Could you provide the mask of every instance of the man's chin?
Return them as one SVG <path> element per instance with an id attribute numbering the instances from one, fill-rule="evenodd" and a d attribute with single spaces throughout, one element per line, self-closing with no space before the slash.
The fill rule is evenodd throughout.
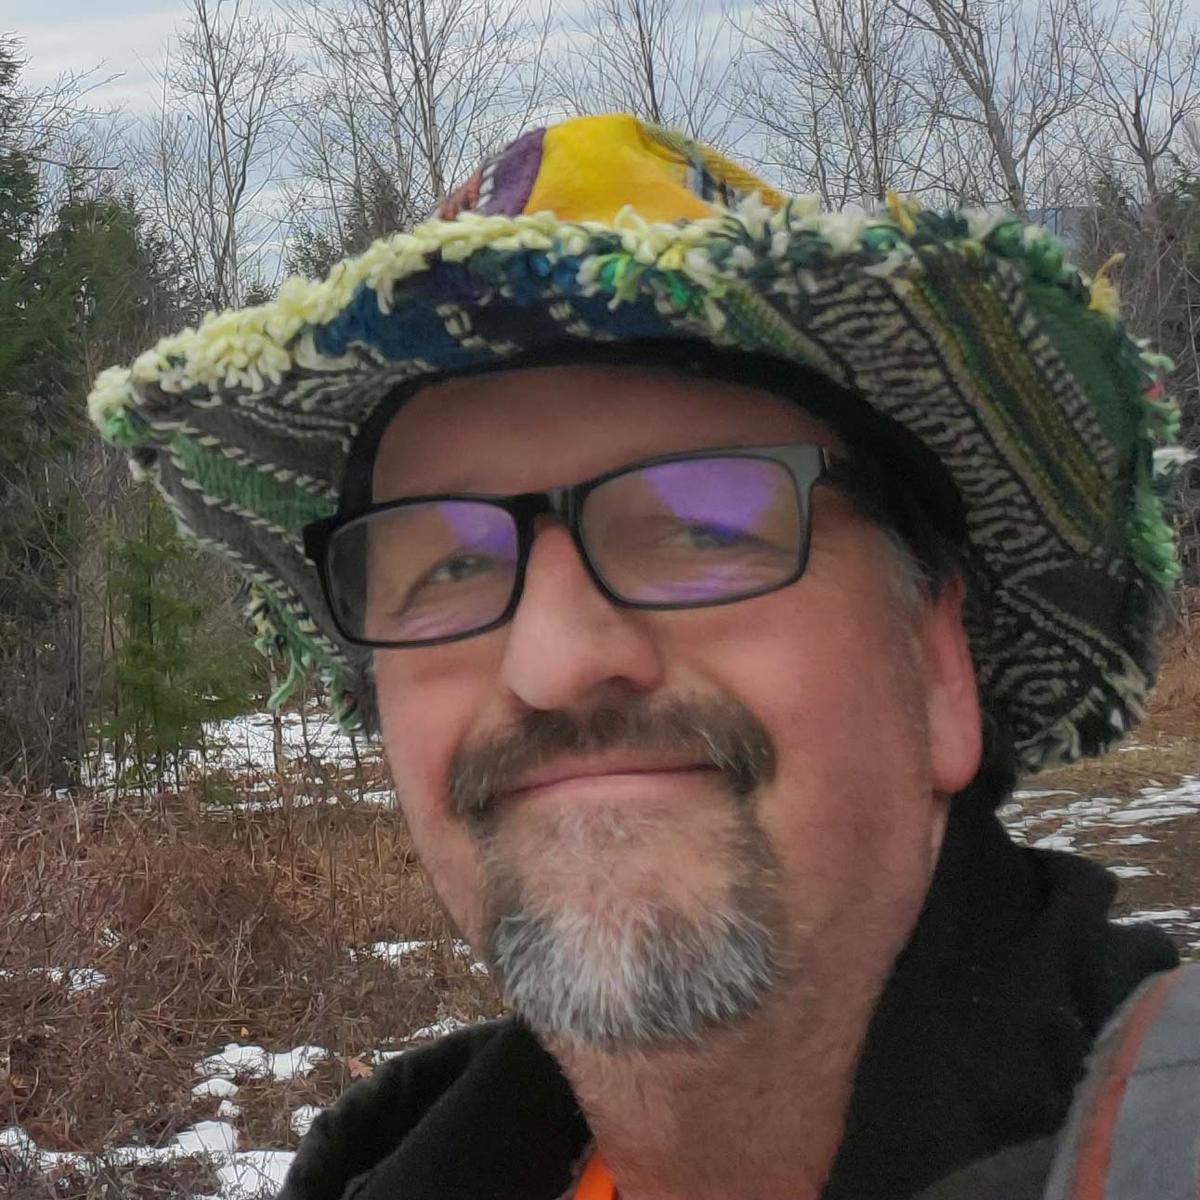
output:
<path id="1" fill-rule="evenodd" d="M 738 1024 L 750 1016 L 780 979 L 779 956 L 773 931 L 746 913 L 719 910 L 695 917 L 648 905 L 626 904 L 588 915 L 567 910 L 541 917 L 513 907 L 490 923 L 485 957 L 510 1004 L 546 1039 L 574 1042 L 605 1050 L 662 1048 L 696 1043 L 711 1027 Z"/>
<path id="2" fill-rule="evenodd" d="M 635 805 L 604 801 L 586 805 L 535 804 L 503 813 L 484 843 L 483 867 L 486 880 L 484 957 L 509 1002 L 543 1037 L 608 1049 L 661 1047 L 698 1042 L 710 1028 L 745 1021 L 780 980 L 784 922 L 777 860 L 751 809 L 713 792 L 713 801 L 681 806 L 673 796 Z"/>

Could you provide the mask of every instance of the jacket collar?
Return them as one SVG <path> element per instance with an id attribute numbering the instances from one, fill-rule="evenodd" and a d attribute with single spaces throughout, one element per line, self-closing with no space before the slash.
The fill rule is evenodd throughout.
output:
<path id="1" fill-rule="evenodd" d="M 1116 887 L 1109 873 L 1078 857 L 1015 846 L 992 813 L 956 803 L 925 908 L 885 990 L 864 1042 L 842 1143 L 823 1200 L 895 1200 L 915 1193 L 963 1166 L 1014 1145 L 1053 1134 L 1063 1121 L 1088 1048 L 1106 1018 L 1143 977 L 1178 961 L 1168 939 L 1156 929 L 1113 926 L 1105 918 Z M 359 1200 L 444 1200 L 448 1196 L 497 1200 L 556 1200 L 570 1188 L 590 1134 L 558 1065 L 521 1023 L 510 1019 L 396 1060 L 366 1089 L 361 1084 L 322 1117 L 304 1143 L 280 1200 L 334 1200 L 346 1189 Z"/>

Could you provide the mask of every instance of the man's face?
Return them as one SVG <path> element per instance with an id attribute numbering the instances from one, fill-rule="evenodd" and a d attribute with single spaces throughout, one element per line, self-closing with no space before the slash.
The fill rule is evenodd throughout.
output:
<path id="1" fill-rule="evenodd" d="M 616 607 L 597 590 L 563 525 L 541 518 L 518 610 L 507 626 L 456 643 L 376 652 L 375 669 L 383 737 L 397 790 L 419 854 L 451 916 L 496 972 L 509 998 L 544 1035 L 607 1046 L 669 1044 L 748 1017 L 773 993 L 836 997 L 840 989 L 878 988 L 916 921 L 940 843 L 948 795 L 968 783 L 979 761 L 979 721 L 957 587 L 914 612 L 898 600 L 895 558 L 883 534 L 830 485 L 814 487 L 810 558 L 800 581 L 767 595 L 716 607 L 657 612 Z M 397 414 L 382 437 L 373 478 L 376 501 L 438 492 L 516 494 L 577 482 L 644 458 L 686 450 L 810 442 L 836 449 L 831 432 L 793 403 L 754 388 L 634 367 L 563 366 L 454 379 L 422 390 Z"/>

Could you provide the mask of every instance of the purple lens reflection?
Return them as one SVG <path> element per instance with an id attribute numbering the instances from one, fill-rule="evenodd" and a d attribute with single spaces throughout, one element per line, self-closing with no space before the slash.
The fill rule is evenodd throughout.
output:
<path id="1" fill-rule="evenodd" d="M 584 534 L 594 565 L 614 593 L 632 602 L 674 604 L 703 603 L 749 595 L 778 586 L 798 574 L 805 523 L 792 472 L 773 459 L 730 456 L 686 459 L 630 471 L 603 484 L 590 495 L 584 512 Z"/>
<path id="2" fill-rule="evenodd" d="M 491 505 L 465 501 L 439 501 L 430 506 L 436 509 L 462 545 L 476 552 L 501 557 L 516 558 L 516 532 L 514 522 L 507 512 Z"/>
<path id="3" fill-rule="evenodd" d="M 511 599 L 518 559 L 518 536 L 515 522 L 508 512 L 487 502 L 447 500 L 408 505 L 381 511 L 348 528 L 356 533 L 355 538 L 342 537 L 333 569 L 353 579 L 352 556 L 359 558 L 362 636 L 372 641 L 389 642 L 420 641 L 449 637 L 486 626 L 499 618 Z"/>
<path id="4" fill-rule="evenodd" d="M 692 522 L 720 522 L 735 528 L 752 529 L 761 521 L 767 508 L 776 501 L 781 473 L 779 465 L 765 460 L 715 458 L 674 462 L 646 468 L 642 473 L 661 502 L 678 520 Z"/>

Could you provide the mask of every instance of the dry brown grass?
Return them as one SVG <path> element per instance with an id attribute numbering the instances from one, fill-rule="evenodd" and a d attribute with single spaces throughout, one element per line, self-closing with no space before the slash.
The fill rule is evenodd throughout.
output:
<path id="1" fill-rule="evenodd" d="M 286 1117 L 299 1102 L 326 1104 L 349 1083 L 349 1063 L 378 1047 L 398 1045 L 410 1031 L 448 1013 L 465 1019 L 498 1011 L 490 980 L 470 972 L 412 854 L 403 822 L 392 810 L 353 804 L 214 814 L 192 792 L 117 806 L 98 800 L 31 800 L 9 791 L 0 795 L 0 1027 L 0 1126 L 19 1123 L 42 1149 L 100 1151 L 104 1146 L 165 1143 L 180 1129 L 213 1112 L 216 1100 L 192 1101 L 193 1065 L 206 1053 L 236 1040 L 282 1051 L 304 1043 L 326 1047 L 335 1057 L 304 1080 L 246 1084 L 237 1096 L 248 1144 L 262 1147 L 294 1144 Z M 431 946 L 397 967 L 373 960 L 351 962 L 350 949 L 390 940 L 429 939 Z M 74 991 L 53 969 L 98 969 L 107 979 L 101 987 Z"/>
<path id="2" fill-rule="evenodd" d="M 59 1167 L 47 1172 L 31 1159 L 0 1150 L 0 1194 L 7 1200 L 180 1200 L 215 1194 L 219 1185 L 211 1164 L 199 1158 L 181 1158 L 168 1165 L 121 1165 L 100 1156 L 83 1167 Z"/>
<path id="3" fill-rule="evenodd" d="M 1153 780 L 1159 785 L 1171 786 L 1184 776 L 1200 774 L 1200 609 L 1190 625 L 1178 628 L 1167 642 L 1157 683 L 1148 703 L 1146 719 L 1122 747 L 1105 756 L 1038 774 L 1028 784 L 1038 789 L 1061 788 L 1091 795 L 1131 797 Z"/>
<path id="4" fill-rule="evenodd" d="M 1174 787 L 1185 777 L 1200 776 L 1200 592 L 1193 602 L 1197 609 L 1189 624 L 1182 624 L 1167 642 L 1157 686 L 1149 701 L 1146 719 L 1122 747 L 1103 757 L 1040 773 L 1025 782 L 1029 788 L 1050 791 L 1061 789 L 1086 797 L 1107 797 L 1132 801 L 1145 787 Z M 1141 910 L 1173 908 L 1195 902 L 1200 871 L 1200 822 L 1185 820 L 1172 823 L 1165 833 L 1160 827 L 1153 842 L 1135 846 L 1107 844 L 1101 830 L 1077 843 L 1081 851 L 1103 863 L 1145 867 L 1151 874 L 1122 880 L 1114 910 L 1119 915 Z M 1052 795 L 1023 802 L 1024 812 L 1036 817 L 1037 812 L 1061 809 L 1072 798 Z M 1031 839 L 1056 831 L 1057 820 L 1031 825 Z"/>
<path id="5" fill-rule="evenodd" d="M 377 763 L 356 770 L 312 768 L 285 780 L 214 775 L 182 793 L 123 800 L 30 798 L 0 787 L 0 1125 L 20 1124 L 42 1149 L 100 1152 L 107 1146 L 166 1144 L 177 1131 L 215 1113 L 216 1099 L 192 1100 L 195 1062 L 232 1040 L 282 1051 L 304 1043 L 324 1046 L 333 1056 L 307 1075 L 285 1082 L 239 1079 L 240 1137 L 245 1148 L 294 1146 L 288 1117 L 301 1104 L 326 1105 L 347 1087 L 374 1049 L 398 1045 L 408 1032 L 448 1014 L 467 1020 L 500 1009 L 489 979 L 470 972 L 415 860 L 402 819 L 392 809 L 356 802 L 356 795 L 384 786 Z M 1030 786 L 1067 788 L 1088 795 L 1131 796 L 1152 780 L 1167 785 L 1200 769 L 1200 635 L 1174 639 L 1136 749 L 1037 777 Z M 147 1200 L 212 1192 L 211 1167 L 192 1159 L 166 1167 L 115 1167 L 60 1171 L 52 1180 L 0 1149 L 0 1195 L 13 1200 Z M 1144 862 L 1159 874 L 1124 886 L 1123 907 L 1167 903 L 1200 862 L 1198 833 L 1122 852 L 1124 862 Z M 399 967 L 349 956 L 376 941 L 421 939 L 432 944 Z M 96 989 L 74 991 L 52 968 L 101 970 L 108 981 Z M 263 784 L 285 807 L 242 812 L 236 802 L 263 796 Z M 325 801 L 308 807 L 290 802 L 304 794 Z"/>

